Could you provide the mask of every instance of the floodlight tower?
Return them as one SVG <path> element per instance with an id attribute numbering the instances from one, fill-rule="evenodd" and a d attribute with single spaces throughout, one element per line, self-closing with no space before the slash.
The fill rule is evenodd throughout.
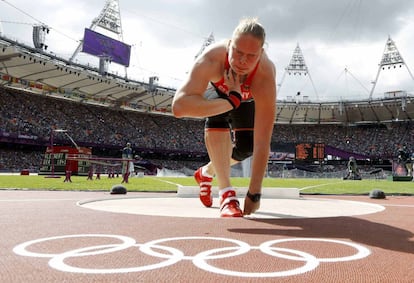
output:
<path id="1" fill-rule="evenodd" d="M 386 43 L 381 61 L 379 64 L 379 66 L 375 80 L 373 82 L 373 86 L 370 92 L 369 99 L 371 100 L 380 74 L 381 70 L 384 70 L 386 66 L 387 67 L 389 68 L 393 67 L 395 68 L 398 64 L 401 68 L 403 64 L 406 67 L 409 74 L 412 79 L 414 80 L 414 78 L 409 68 L 405 63 L 400 53 L 397 48 L 395 43 L 391 38 L 390 36 L 389 36 Z"/>
<path id="2" fill-rule="evenodd" d="M 104 7 L 98 17 L 93 20 L 89 28 L 90 30 L 94 30 L 98 27 L 102 28 L 117 36 L 118 41 L 123 41 L 123 33 L 121 21 L 121 17 L 119 4 L 119 0 L 107 0 Z M 77 48 L 74 52 L 69 61 L 73 61 L 77 54 L 82 50 L 83 40 L 81 40 Z M 107 58 L 100 58 L 100 60 L 107 60 Z M 126 73 L 126 66 L 125 68 L 125 75 Z"/>
<path id="3" fill-rule="evenodd" d="M 215 39 L 213 33 L 209 33 L 211 34 L 206 38 L 201 47 L 198 53 L 196 54 L 195 58 L 196 60 L 208 46 L 215 42 Z"/>
<path id="4" fill-rule="evenodd" d="M 278 86 L 278 90 L 279 92 L 281 88 L 285 78 L 286 74 L 291 75 L 301 75 L 308 76 L 311 82 L 314 91 L 316 95 L 317 100 L 319 100 L 318 94 L 310 74 L 300 47 L 299 42 L 294 50 L 294 51 L 289 64 L 285 69 L 285 71 L 280 82 Z M 297 93 L 300 94 L 300 92 Z"/>

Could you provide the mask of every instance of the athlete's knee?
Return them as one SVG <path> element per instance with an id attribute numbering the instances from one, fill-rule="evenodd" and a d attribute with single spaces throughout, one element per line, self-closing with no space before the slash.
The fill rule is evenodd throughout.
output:
<path id="1" fill-rule="evenodd" d="M 237 161 L 242 161 L 251 156 L 252 156 L 253 152 L 252 150 L 250 151 L 244 151 L 238 148 L 234 147 L 233 150 L 232 155 L 232 159 L 236 160 Z"/>
<path id="2" fill-rule="evenodd" d="M 253 131 L 240 131 L 235 133 L 235 145 L 233 149 L 232 156 L 233 159 L 238 161 L 242 161 L 247 158 L 251 156 L 253 153 Z"/>

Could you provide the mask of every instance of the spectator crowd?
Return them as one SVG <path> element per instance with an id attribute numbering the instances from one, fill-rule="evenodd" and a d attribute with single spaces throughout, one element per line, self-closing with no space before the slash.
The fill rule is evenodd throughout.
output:
<path id="1" fill-rule="evenodd" d="M 52 129 L 62 129 L 67 130 L 71 137 L 79 144 L 93 144 L 104 147 L 123 148 L 127 142 L 131 143 L 133 148 L 148 151 L 162 151 L 168 158 L 158 161 L 162 167 L 176 169 L 184 166 L 196 168 L 200 162 L 177 160 L 171 157 L 176 152 L 182 152 L 206 154 L 204 143 L 204 121 L 195 119 L 177 119 L 168 115 L 137 112 L 94 105 L 25 92 L 6 88 L 0 86 L 0 170 L 18 170 L 24 168 L 39 168 L 45 147 L 31 151 L 26 148 L 19 150 L 20 146 L 13 146 L 8 142 L 4 142 L 6 137 L 13 136 L 29 138 L 39 141 L 43 141 L 44 146 L 49 141 Z M 291 143 L 308 142 L 323 143 L 350 152 L 378 158 L 393 158 L 398 145 L 405 144 L 410 147 L 414 136 L 414 122 L 394 122 L 386 125 L 382 124 L 353 126 L 337 125 L 283 125 L 275 124 L 271 143 Z M 64 140 L 68 139 L 61 133 L 55 132 L 55 138 Z"/>

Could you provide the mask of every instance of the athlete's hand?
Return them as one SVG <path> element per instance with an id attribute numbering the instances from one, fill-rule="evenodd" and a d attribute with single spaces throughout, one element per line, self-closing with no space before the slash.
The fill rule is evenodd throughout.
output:
<path id="1" fill-rule="evenodd" d="M 235 109 L 239 107 L 242 99 L 241 94 L 240 79 L 239 75 L 234 72 L 230 69 L 224 72 L 224 81 L 226 85 L 228 88 L 228 93 L 226 97 L 221 97 L 227 100 L 232 106 Z"/>
<path id="2" fill-rule="evenodd" d="M 240 76 L 236 73 L 230 69 L 229 70 L 225 70 L 224 75 L 224 81 L 227 87 L 228 87 L 228 91 L 235 91 L 239 93 L 241 93 L 241 89 L 240 84 L 241 86 L 240 80 Z"/>
<path id="3" fill-rule="evenodd" d="M 243 215 L 249 215 L 257 211 L 260 207 L 260 200 L 256 202 L 253 202 L 250 198 L 246 196 L 245 198 L 244 205 Z"/>

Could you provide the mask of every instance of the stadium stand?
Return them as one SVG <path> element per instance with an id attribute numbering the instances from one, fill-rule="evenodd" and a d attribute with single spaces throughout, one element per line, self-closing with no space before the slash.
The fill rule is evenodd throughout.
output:
<path id="1" fill-rule="evenodd" d="M 203 139 L 203 120 L 177 119 L 168 115 L 158 115 L 92 105 L 26 92 L 22 90 L 0 87 L 0 171 L 18 171 L 24 169 L 37 171 L 46 147 L 50 142 L 50 129 L 66 129 L 79 146 L 92 147 L 95 155 L 118 157 L 126 141 L 130 141 L 136 153 L 160 167 L 171 169 L 190 168 L 194 169 L 206 160 L 207 156 Z M 385 124 L 381 123 L 349 126 L 343 125 L 297 125 L 275 124 L 272 142 L 280 143 L 318 142 L 354 154 L 364 155 L 373 160 L 392 159 L 395 155 L 396 150 L 400 144 L 410 144 L 414 133 L 414 122 L 393 122 Z M 71 141 L 63 135 L 55 133 L 55 143 L 71 145 Z M 337 164 L 339 167 L 326 166 L 325 171 L 344 170 L 345 161 Z M 279 164 L 269 166 L 271 171 L 280 171 Z"/>

